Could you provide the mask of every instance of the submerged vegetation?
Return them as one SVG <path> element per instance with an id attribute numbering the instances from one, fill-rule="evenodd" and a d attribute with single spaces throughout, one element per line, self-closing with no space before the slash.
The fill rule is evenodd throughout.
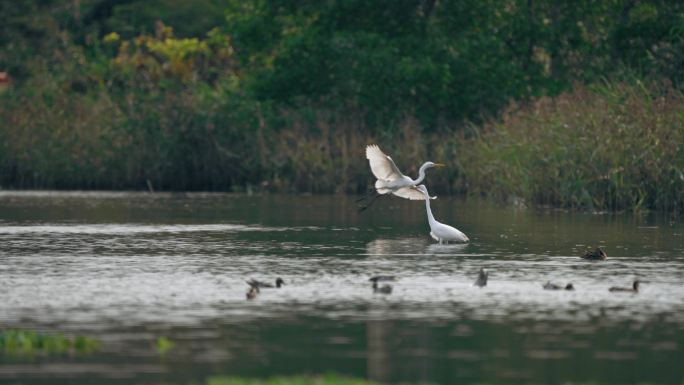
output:
<path id="1" fill-rule="evenodd" d="M 581 1 L 564 4 L 548 0 L 448 1 L 420 0 L 384 1 L 199 0 L 195 1 L 28 0 L 0 5 L 0 69 L 12 78 L 0 96 L 0 182 L 1 188 L 124 189 L 241 191 L 250 187 L 269 191 L 358 192 L 371 180 L 363 154 L 365 143 L 378 142 L 406 171 L 428 159 L 449 163 L 449 170 L 429 176 L 437 194 L 447 191 L 547 204 L 598 209 L 645 208 L 680 211 L 684 202 L 682 191 L 682 81 L 684 77 L 684 3 L 661 1 Z"/>
<path id="2" fill-rule="evenodd" d="M 170 351 L 175 345 L 175 343 L 168 338 L 164 336 L 159 336 L 156 340 L 154 346 L 155 349 L 159 355 L 164 355 Z"/>
<path id="3" fill-rule="evenodd" d="M 91 353 L 99 349 L 101 343 L 97 340 L 92 338 L 81 336 L 76 336 L 70 337 L 59 333 L 53 334 L 36 332 L 17 329 L 0 330 L 0 352 L 5 355 L 23 355 L 46 354 L 63 354 L 67 353 L 86 354 Z"/>

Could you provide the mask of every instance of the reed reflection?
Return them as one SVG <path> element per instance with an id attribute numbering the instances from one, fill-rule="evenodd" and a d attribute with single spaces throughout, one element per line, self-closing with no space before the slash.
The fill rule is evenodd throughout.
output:
<path id="1" fill-rule="evenodd" d="M 367 338 L 367 375 L 370 380 L 376 381 L 384 383 L 388 381 L 391 369 L 390 345 L 391 347 L 390 339 L 392 334 L 392 322 L 385 320 L 371 320 L 366 322 Z"/>

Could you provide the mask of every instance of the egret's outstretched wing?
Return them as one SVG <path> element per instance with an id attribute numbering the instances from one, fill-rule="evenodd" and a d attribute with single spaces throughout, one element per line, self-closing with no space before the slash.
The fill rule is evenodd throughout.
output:
<path id="1" fill-rule="evenodd" d="M 425 200 L 425 194 L 416 187 L 414 186 L 410 186 L 408 187 L 403 187 L 396 190 L 392 191 L 393 194 L 400 197 L 412 200 Z M 430 197 L 433 200 L 438 198 L 435 196 L 430 196 Z"/>
<path id="2" fill-rule="evenodd" d="M 391 192 L 395 195 L 404 198 L 412 200 L 426 200 L 425 195 L 419 190 L 414 187 L 404 187 Z"/>
<path id="3" fill-rule="evenodd" d="M 376 178 L 383 181 L 393 181 L 402 177 L 403 175 L 399 170 L 391 158 L 382 152 L 377 145 L 368 145 L 366 148 L 366 156 L 369 161 L 371 169 Z"/>

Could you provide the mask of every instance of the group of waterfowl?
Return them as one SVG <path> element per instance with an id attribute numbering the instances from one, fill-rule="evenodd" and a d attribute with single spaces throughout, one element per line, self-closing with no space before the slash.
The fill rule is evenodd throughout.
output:
<path id="1" fill-rule="evenodd" d="M 607 255 L 602 249 L 597 247 L 595 250 L 587 252 L 580 257 L 584 259 L 593 261 L 604 260 L 607 260 Z M 632 287 L 610 287 L 609 290 L 611 292 L 624 292 L 639 293 L 639 288 L 640 282 L 638 279 L 633 281 Z M 573 284 L 567 284 L 571 286 Z"/>
<path id="2" fill-rule="evenodd" d="M 607 259 L 607 255 L 602 249 L 597 247 L 595 250 L 588 251 L 581 256 L 582 259 L 593 261 L 605 260 Z M 634 279 L 632 287 L 620 287 L 614 286 L 607 289 L 611 292 L 623 292 L 638 293 L 640 281 Z M 564 286 L 552 283 L 548 280 L 542 287 L 546 290 L 574 290 L 574 287 L 572 283 L 568 283 Z"/>
<path id="3" fill-rule="evenodd" d="M 415 180 L 401 173 L 391 157 L 382 152 L 376 144 L 366 146 L 366 155 L 372 172 L 377 179 L 373 188 L 367 196 L 359 200 L 370 199 L 366 204 L 361 206 L 362 211 L 369 207 L 379 196 L 390 194 L 412 200 L 424 200 L 430 229 L 430 236 L 441 244 L 452 241 L 464 243 L 469 241 L 468 237 L 461 231 L 451 226 L 441 223 L 434 218 L 430 205 L 430 200 L 437 197 L 431 197 L 425 185 L 420 183 L 425 179 L 427 169 L 435 167 L 445 167 L 444 164 L 427 161 L 419 168 L 419 176 Z"/>
<path id="4" fill-rule="evenodd" d="M 541 286 L 545 290 L 564 290 L 571 291 L 575 290 L 573 283 L 568 283 L 565 285 L 560 285 L 548 281 Z M 585 259 L 596 260 L 603 260 L 607 258 L 607 256 L 605 252 L 598 247 L 596 250 L 588 252 L 581 257 Z M 611 287 L 607 290 L 611 292 L 627 292 L 638 293 L 640 281 L 635 279 L 631 288 L 619 287 Z M 481 267 L 477 278 L 473 285 L 474 286 L 483 287 L 487 285 L 488 277 L 488 272 Z M 587 257 L 590 253 L 592 257 Z"/>
<path id="5" fill-rule="evenodd" d="M 255 299 L 263 288 L 281 288 L 285 283 L 282 278 L 277 278 L 274 285 L 272 284 L 252 279 L 246 283 L 250 286 L 245 297 L 249 300 Z M 395 276 L 385 275 L 378 275 L 370 278 L 369 281 L 372 282 L 372 289 L 374 294 L 391 294 L 394 289 L 391 285 L 383 282 L 389 282 L 397 280 Z M 600 248 L 595 249 L 586 253 L 580 257 L 587 260 L 603 260 L 607 259 L 607 254 Z M 563 290 L 570 291 L 575 290 L 573 283 L 561 285 L 548 281 L 541 286 L 545 290 Z M 608 289 L 611 292 L 616 292 L 639 293 L 640 280 L 634 280 L 632 287 L 619 287 L 615 286 Z M 481 288 L 487 285 L 489 273 L 484 268 L 480 268 L 478 275 L 473 285 Z"/>
<path id="6" fill-rule="evenodd" d="M 607 255 L 601 248 L 597 248 L 594 250 L 588 251 L 581 256 L 582 259 L 594 261 L 605 260 L 607 259 Z M 568 283 L 564 286 L 552 283 L 548 280 L 542 287 L 546 290 L 566 290 L 570 291 L 575 289 L 573 283 Z M 636 279 L 633 283 L 632 287 L 617 287 L 615 286 L 608 289 L 611 292 L 625 292 L 638 293 L 640 281 Z"/>
<path id="7" fill-rule="evenodd" d="M 419 176 L 415 180 L 401 173 L 391 157 L 382 152 L 376 144 L 366 145 L 366 154 L 372 173 L 377 179 L 372 190 L 358 201 L 369 199 L 360 207 L 361 211 L 366 209 L 380 196 L 390 194 L 412 200 L 424 200 L 430 229 L 430 236 L 441 244 L 452 241 L 465 243 L 470 241 L 464 233 L 453 227 L 439 222 L 434 217 L 430 205 L 430 200 L 438 198 L 430 196 L 426 186 L 420 183 L 425 179 L 427 169 L 435 167 L 445 167 L 444 164 L 427 161 L 419 169 Z M 248 299 L 255 299 L 263 288 L 279 288 L 285 283 L 281 278 L 277 278 L 275 285 L 254 280 L 247 281 L 250 287 L 246 295 Z M 395 276 L 374 276 L 369 279 L 372 284 L 373 293 L 386 294 L 391 294 L 393 289 L 389 284 L 379 284 L 379 282 L 394 281 Z M 604 260 L 608 257 L 600 247 L 586 253 L 581 258 L 594 261 Z M 548 281 L 541 287 L 546 290 L 574 290 L 573 284 L 559 285 Z M 488 272 L 481 268 L 473 285 L 479 287 L 487 286 Z M 632 288 L 612 287 L 608 291 L 615 292 L 638 292 L 639 280 L 633 282 Z"/>

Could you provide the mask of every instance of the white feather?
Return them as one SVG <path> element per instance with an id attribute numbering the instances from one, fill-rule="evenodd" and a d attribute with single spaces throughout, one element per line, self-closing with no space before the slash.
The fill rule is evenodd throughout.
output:
<path id="1" fill-rule="evenodd" d="M 424 196 L 419 192 L 415 190 L 415 186 L 421 182 L 425 177 L 425 171 L 432 167 L 443 167 L 443 164 L 436 164 L 432 162 L 426 162 L 420 167 L 418 178 L 414 180 L 402 173 L 395 164 L 391 157 L 382 152 L 377 145 L 373 144 L 366 147 L 366 157 L 369 161 L 370 168 L 373 174 L 377 179 L 375 186 L 376 191 L 380 194 L 385 194 L 392 193 L 397 196 L 408 199 L 415 200 L 425 200 Z"/>

